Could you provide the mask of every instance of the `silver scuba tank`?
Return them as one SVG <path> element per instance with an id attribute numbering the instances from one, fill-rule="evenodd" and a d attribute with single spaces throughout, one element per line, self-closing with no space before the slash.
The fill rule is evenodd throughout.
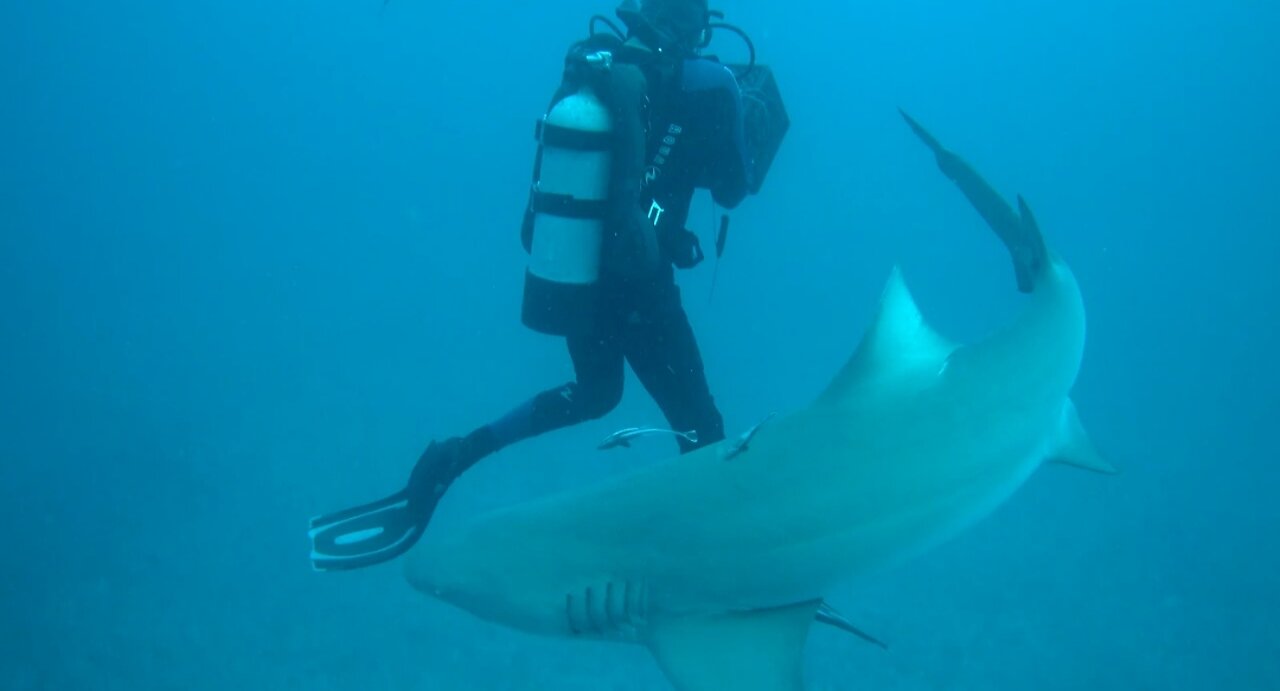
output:
<path id="1" fill-rule="evenodd" d="M 521 320 L 534 330 L 555 335 L 567 335 L 586 326 L 595 312 L 595 285 L 599 278 L 610 184 L 612 119 L 606 106 L 588 86 L 557 101 L 541 121 L 539 129 L 539 157 L 530 203 L 527 233 L 531 235 Z"/>

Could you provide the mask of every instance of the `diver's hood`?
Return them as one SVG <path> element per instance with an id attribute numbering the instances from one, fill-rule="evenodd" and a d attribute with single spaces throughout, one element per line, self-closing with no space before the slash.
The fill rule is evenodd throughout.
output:
<path id="1" fill-rule="evenodd" d="M 710 13 L 704 11 L 699 19 L 691 16 L 660 22 L 656 20 L 661 11 L 655 12 L 637 0 L 625 0 L 616 8 L 615 13 L 628 29 L 629 35 L 634 36 L 655 50 L 685 54 L 694 54 L 703 43 L 709 28 Z M 647 0 L 647 3 L 659 4 L 654 0 Z"/>

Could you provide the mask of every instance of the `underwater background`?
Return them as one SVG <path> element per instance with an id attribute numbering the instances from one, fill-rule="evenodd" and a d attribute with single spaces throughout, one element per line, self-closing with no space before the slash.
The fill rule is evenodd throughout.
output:
<path id="1" fill-rule="evenodd" d="M 564 51 L 611 2 L 480 3 L 461 0 L 231 3 L 45 1 L 0 6 L 0 561 L 0 676 L 6 689 L 668 689 L 644 648 L 544 639 L 502 629 L 409 590 L 397 564 L 342 574 L 314 574 L 307 561 L 307 518 L 393 492 L 429 439 L 462 433 L 572 375 L 562 341 L 526 330 L 518 319 L 525 259 L 517 236 L 534 153 L 533 125 L 556 87 Z M 804 662 L 811 689 L 1280 689 L 1280 449 L 1274 432 L 1280 405 L 1280 270 L 1279 5 L 1260 2 L 723 2 L 717 6 L 749 33 L 780 85 L 793 124 L 761 192 L 734 211 L 726 254 L 678 277 L 730 435 L 772 410 L 805 406 L 855 347 L 893 264 L 900 264 L 927 318 L 950 337 L 975 340 L 1004 323 L 1021 305 L 1005 252 L 897 116 L 902 106 L 1007 195 L 1025 194 L 1050 242 L 1076 270 L 1089 310 L 1089 343 L 1074 398 L 1096 442 L 1123 472 L 1113 478 L 1046 466 L 998 512 L 954 541 L 902 567 L 832 593 L 829 601 L 890 645 L 886 652 L 823 626 L 813 629 Z M 444 525 L 479 511 L 641 467 L 675 451 L 663 438 L 608 455 L 594 451 L 598 439 L 621 426 L 660 422 L 658 410 L 630 375 L 623 404 L 606 418 L 519 444 L 485 461 L 454 485 L 435 520 Z M 715 230 L 705 192 L 690 219 L 708 247 Z M 746 58 L 738 39 L 724 32 L 711 49 L 729 61 Z"/>

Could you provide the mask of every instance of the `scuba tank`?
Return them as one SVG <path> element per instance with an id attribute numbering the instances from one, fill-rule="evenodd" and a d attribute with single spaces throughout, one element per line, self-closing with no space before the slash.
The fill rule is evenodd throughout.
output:
<path id="1" fill-rule="evenodd" d="M 522 322 L 534 330 L 554 335 L 567 335 L 584 327 L 594 312 L 595 286 L 599 278 L 609 194 L 612 120 L 608 110 L 591 88 L 585 87 L 558 100 L 540 122 L 538 134 L 539 148 L 533 185 L 522 234 L 529 255 L 522 307 Z"/>
<path id="2" fill-rule="evenodd" d="M 522 230 L 522 240 L 529 255 L 522 309 L 522 322 L 534 330 L 553 335 L 570 335 L 591 327 L 599 297 L 598 285 L 603 272 L 620 279 L 646 275 L 660 265 L 655 227 L 645 220 L 639 201 L 646 134 L 640 113 L 645 95 L 645 78 L 637 66 L 613 59 L 621 44 L 617 40 L 579 42 L 570 52 L 562 85 L 547 114 L 539 122 L 537 137 L 539 143 L 531 192 Z"/>
<path id="3" fill-rule="evenodd" d="M 756 194 L 789 124 L 770 70 L 756 63 L 754 45 L 741 29 L 715 20 L 724 17 L 720 12 L 703 12 L 696 46 L 685 45 L 646 17 L 647 4 L 626 1 L 616 11 L 631 33 L 625 32 L 606 18 L 595 15 L 589 25 L 589 37 L 570 48 L 560 89 L 538 127 L 533 181 L 520 235 L 528 258 L 522 308 L 522 322 L 537 332 L 565 336 L 583 332 L 593 326 L 600 302 L 602 276 L 625 282 L 644 282 L 668 260 L 682 267 L 678 256 L 665 257 L 657 226 L 664 210 L 656 203 L 640 203 L 646 159 L 651 88 L 662 94 L 672 79 L 665 65 L 708 46 L 716 29 L 727 29 L 743 38 L 751 57 L 746 65 L 728 65 L 743 88 L 747 147 L 756 172 L 749 193 Z M 625 43 L 633 34 L 652 47 L 641 51 Z M 610 27 L 612 34 L 595 31 L 598 22 Z"/>

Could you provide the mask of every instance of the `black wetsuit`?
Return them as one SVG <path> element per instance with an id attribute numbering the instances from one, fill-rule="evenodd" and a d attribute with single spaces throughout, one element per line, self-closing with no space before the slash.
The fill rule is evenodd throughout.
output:
<path id="1" fill-rule="evenodd" d="M 697 430 L 697 445 L 679 438 L 682 452 L 724 439 L 723 422 L 708 388 L 701 358 L 675 283 L 673 265 L 688 265 L 695 241 L 684 229 L 694 188 L 707 188 L 720 206 L 735 207 L 751 188 L 751 166 L 744 141 L 742 104 L 738 86 L 730 71 L 710 60 L 652 61 L 614 65 L 609 88 L 631 84 L 612 105 L 614 119 L 609 209 L 605 222 L 605 244 L 615 243 L 602 254 L 599 306 L 584 328 L 567 337 L 576 380 L 541 393 L 497 420 L 466 435 L 431 443 L 415 465 L 406 488 L 381 500 L 312 519 L 312 565 L 323 570 L 354 569 L 392 559 L 414 545 L 450 484 L 476 462 L 499 448 L 529 437 L 603 415 L 615 407 L 623 396 L 624 364 L 629 363 L 676 431 Z M 634 165 L 617 166 L 622 151 Z M 637 79 L 636 66 L 645 73 Z"/>
<path id="2" fill-rule="evenodd" d="M 646 164 L 638 214 L 654 223 L 663 256 L 657 270 L 641 279 L 602 276 L 603 308 L 588 333 L 566 337 L 576 380 L 541 393 L 500 419 L 470 435 L 473 454 L 481 456 L 525 438 L 602 416 L 620 402 L 624 383 L 624 362 L 629 364 L 676 431 L 697 430 L 697 444 L 677 438 L 683 452 L 724 439 L 723 421 L 708 388 L 700 353 L 675 283 L 673 264 L 688 265 L 697 240 L 684 229 L 695 187 L 709 189 L 717 205 L 731 208 L 740 203 L 750 189 L 751 164 L 744 140 L 741 95 L 733 74 L 725 66 L 709 59 L 687 59 L 665 67 L 644 69 L 649 83 L 646 113 Z"/>

